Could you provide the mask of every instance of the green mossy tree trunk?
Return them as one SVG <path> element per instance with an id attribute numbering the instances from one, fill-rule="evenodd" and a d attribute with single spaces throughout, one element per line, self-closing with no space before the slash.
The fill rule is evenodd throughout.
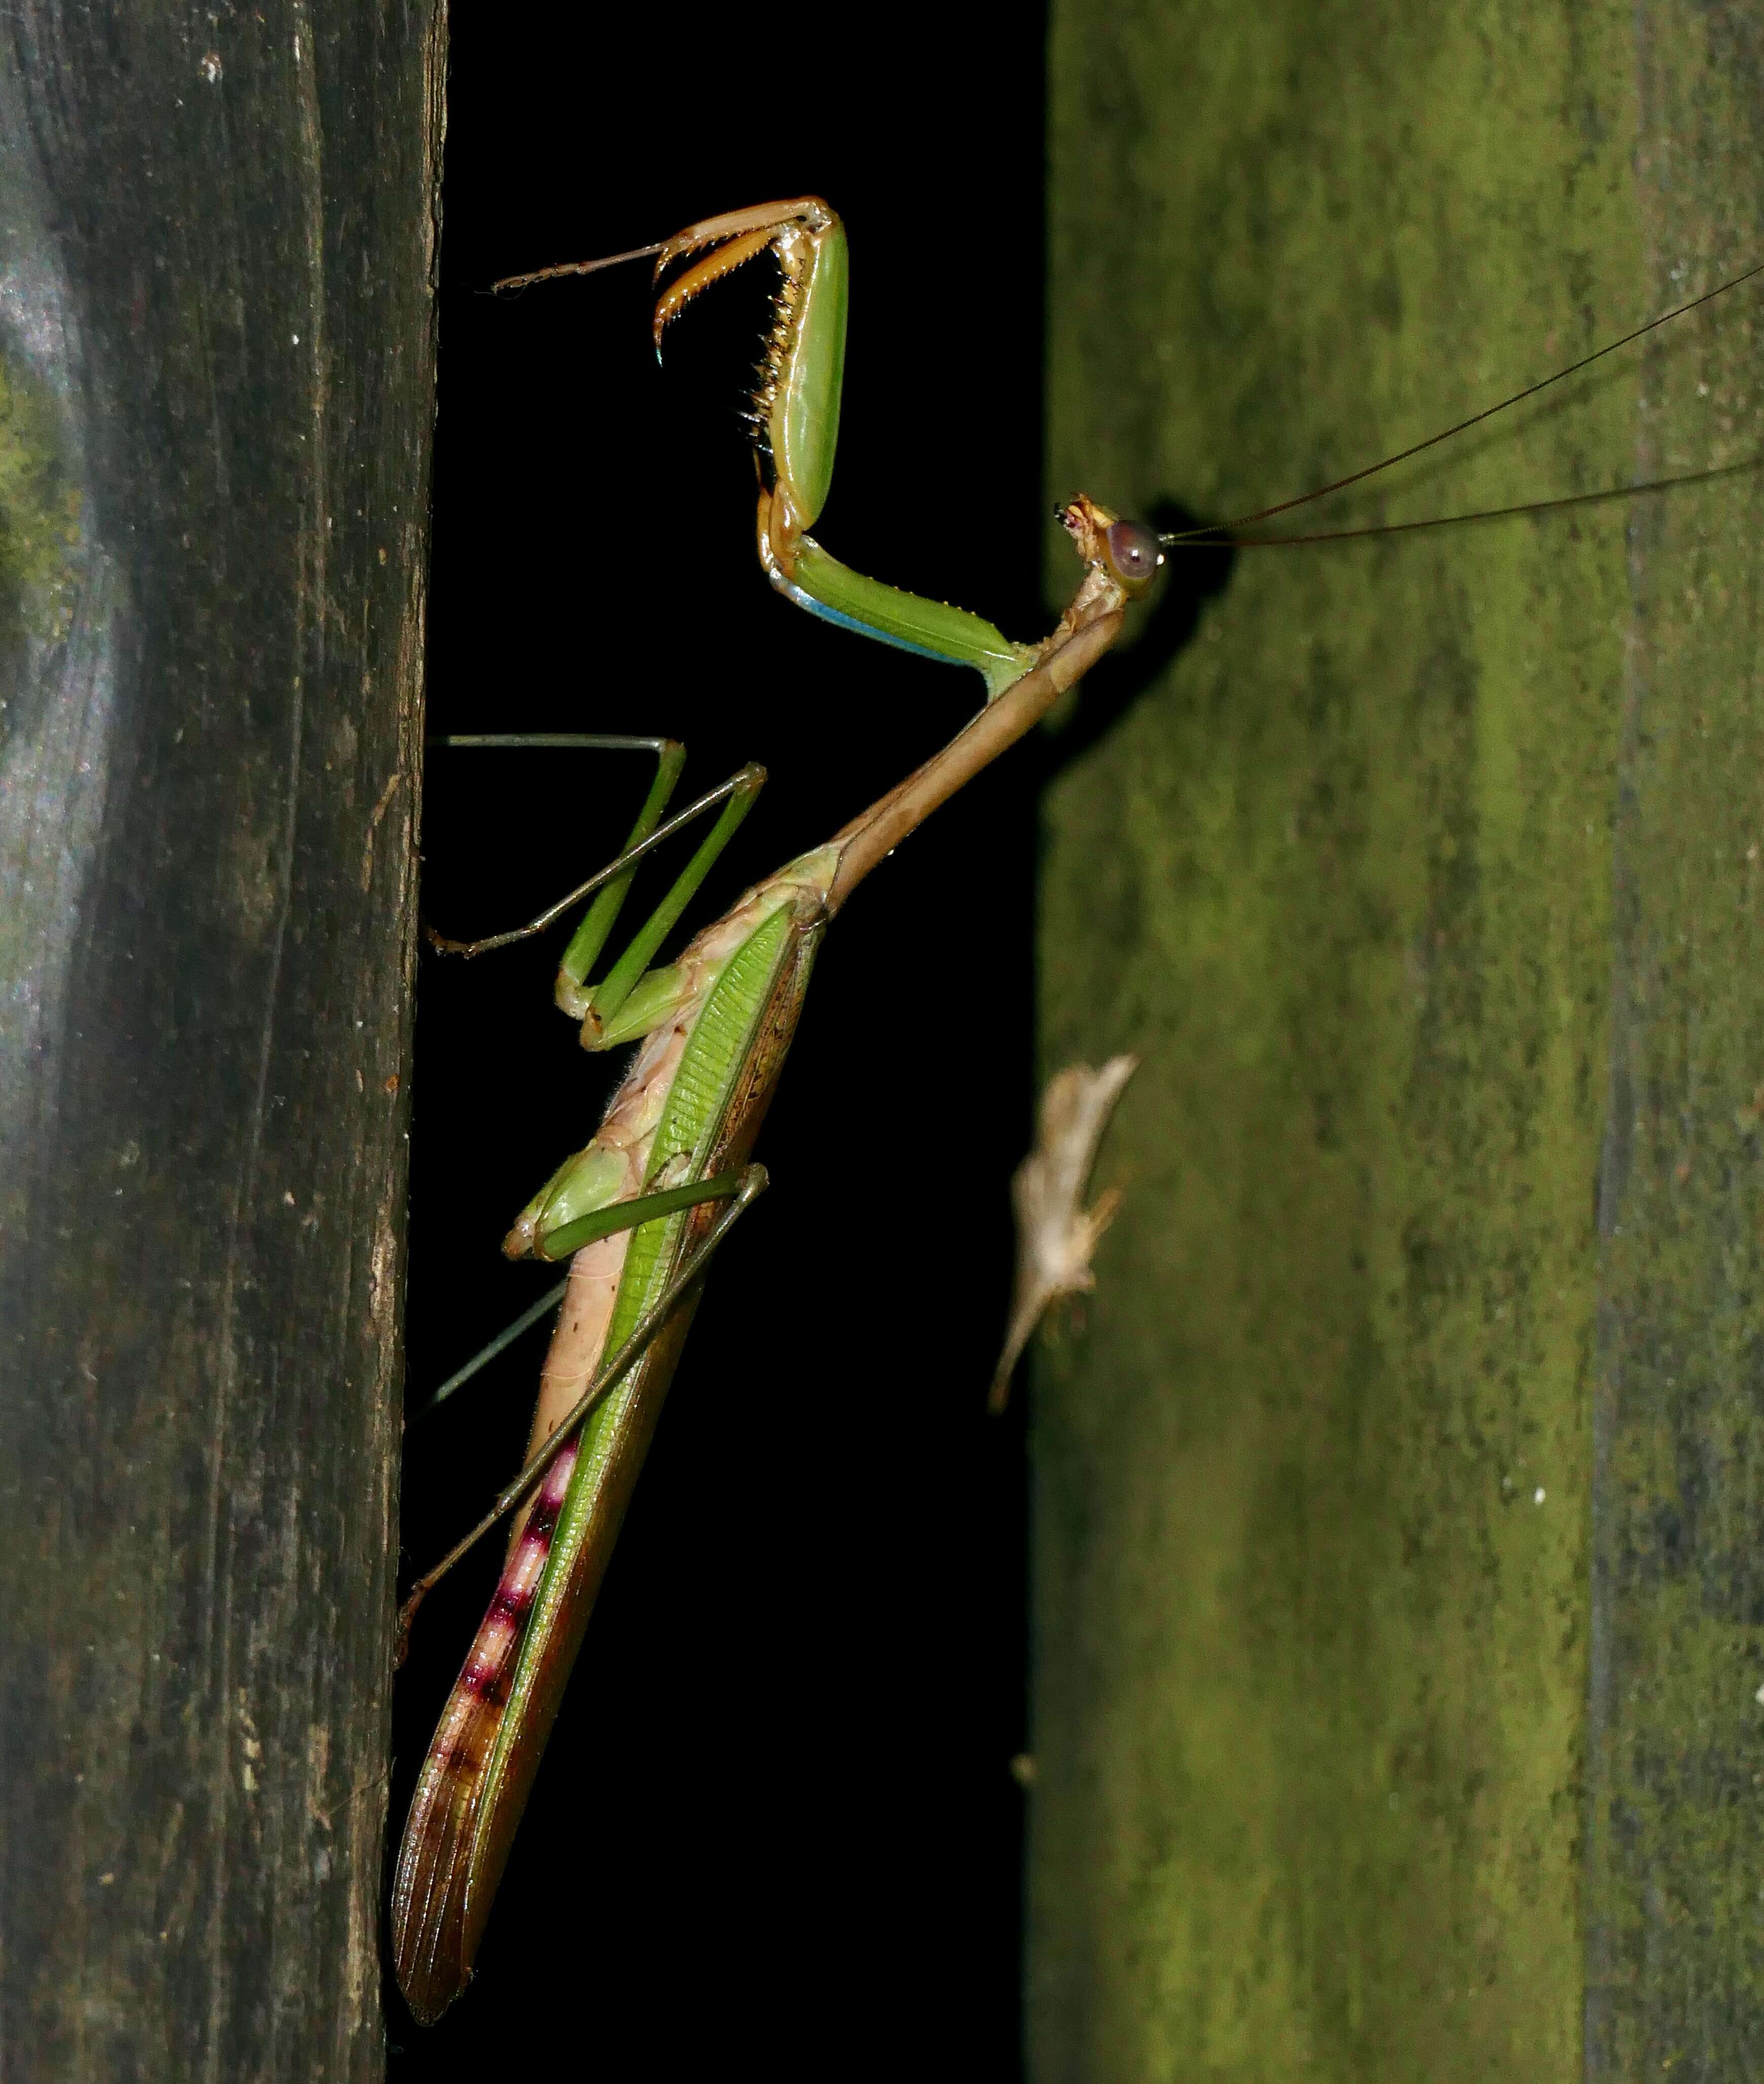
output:
<path id="1" fill-rule="evenodd" d="M 1734 2078 L 1763 2072 L 1764 1352 L 1758 1341 L 1764 1187 L 1764 717 L 1758 669 L 1759 485 L 1744 477 L 1642 502 L 1381 542 L 1244 555 L 1189 650 L 1049 794 L 1041 934 L 1043 1069 L 1129 1047 L 1143 1054 L 1099 1171 L 1127 1189 L 1084 1332 L 1045 1349 L 1034 1386 L 1036 1618 L 1029 1951 L 1031 2073 L 1042 2080 Z M 1218 519 L 1282 500 L 1419 438 L 1764 257 L 1764 9 L 1671 4 L 1097 7 L 1058 0 L 1052 60 L 1052 485 L 1141 510 L 1171 495 Z M 1313 526 L 1414 519 L 1735 462 L 1758 451 L 1755 292 L 1742 291 L 1537 402 L 1322 509 Z"/>

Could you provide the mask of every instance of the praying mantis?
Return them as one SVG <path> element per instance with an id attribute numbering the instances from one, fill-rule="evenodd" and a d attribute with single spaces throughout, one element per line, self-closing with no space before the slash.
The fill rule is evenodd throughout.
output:
<path id="1" fill-rule="evenodd" d="M 502 1579 L 443 1714 L 414 1795 L 393 1882 L 392 1935 L 398 1981 L 416 2018 L 432 2022 L 464 1988 L 539 1759 L 695 1306 L 698 1280 L 710 1253 L 765 1183 L 751 1152 L 791 1040 L 825 927 L 865 877 L 932 811 L 1024 735 L 1115 642 L 1128 602 L 1146 590 L 1163 559 L 1156 536 L 1079 495 L 1059 515 L 1083 565 L 1079 587 L 1054 633 L 1038 645 L 1016 645 L 978 616 L 867 579 L 831 557 L 810 534 L 826 498 L 833 462 L 843 364 L 848 265 L 843 225 L 818 197 L 706 218 L 634 257 L 655 257 L 657 277 L 685 263 L 655 303 L 655 338 L 696 298 L 736 268 L 770 253 L 780 276 L 753 414 L 763 470 L 757 521 L 761 564 L 776 590 L 823 621 L 911 653 L 979 671 L 987 704 L 948 746 L 818 847 L 749 891 L 669 964 L 650 967 L 663 941 L 750 807 L 763 776 L 748 768 L 682 816 L 722 806 L 714 829 L 621 958 L 597 983 L 590 981 L 641 857 L 683 821 L 659 824 L 679 770 L 679 748 L 660 749 L 657 779 L 623 854 L 565 902 L 598 892 L 561 961 L 556 996 L 592 1050 L 641 1044 L 592 1142 L 555 1173 L 520 1214 L 506 1249 L 573 1262 L 545 1372 L 527 1466 L 490 1515 L 519 1507 Z M 405 1612 L 408 1620 L 439 1569 L 420 1581 Z"/>
<path id="2" fill-rule="evenodd" d="M 531 1461 L 498 1508 L 520 1508 L 501 1584 L 444 1715 L 413 1803 L 394 1887 L 393 1927 L 399 1980 L 418 2019 L 437 2018 L 468 1980 L 514 1832 L 690 1317 L 706 1260 L 765 1183 L 751 1152 L 799 1017 L 821 934 L 860 880 L 927 816 L 1027 731 L 1115 641 L 1126 604 L 1147 587 L 1161 560 L 1158 538 L 1080 497 L 1060 515 L 1085 566 L 1079 592 L 1054 634 L 1038 646 L 1015 646 L 977 616 L 863 578 L 830 556 L 811 536 L 830 481 L 842 363 L 846 265 L 843 227 L 812 197 L 703 220 L 654 248 L 658 274 L 685 263 L 655 308 L 656 339 L 694 299 L 746 261 L 772 254 L 781 278 L 755 411 L 765 471 L 757 526 L 761 562 L 774 588 L 822 621 L 908 651 L 980 671 L 988 706 L 941 752 L 818 848 L 754 887 L 671 964 L 649 964 L 752 802 L 761 777 L 747 769 L 693 809 L 722 808 L 715 829 L 625 955 L 597 984 L 589 981 L 640 858 L 676 827 L 659 824 L 678 770 L 676 753 L 659 747 L 659 778 L 623 855 L 573 896 L 600 892 L 561 964 L 557 998 L 592 1049 L 642 1044 L 595 1139 L 534 1196 L 511 1235 L 511 1250 L 575 1260 L 533 1427 Z"/>

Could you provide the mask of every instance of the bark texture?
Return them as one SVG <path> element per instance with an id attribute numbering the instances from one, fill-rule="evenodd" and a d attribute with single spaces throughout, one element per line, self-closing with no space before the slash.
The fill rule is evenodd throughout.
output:
<path id="1" fill-rule="evenodd" d="M 0 42 L 0 1597 L 7 1683 L 0 1714 L 0 2070 L 23 2079 L 373 2078 L 382 2072 L 377 1935 L 388 1725 L 396 1391 L 430 438 L 443 17 L 432 0 L 325 0 L 262 12 L 155 3 L 117 10 L 21 0 Z"/>
<path id="2" fill-rule="evenodd" d="M 1085 1331 L 1046 1349 L 1036 1381 L 1034 1792 L 1029 1865 L 1031 2073 L 1043 2080 L 1739 2077 L 1764 2068 L 1758 1873 L 1764 1868 L 1764 1350 L 1758 1343 L 1764 1151 L 1764 709 L 1758 673 L 1759 481 L 1745 477 L 1647 501 L 1408 539 L 1245 555 L 1186 653 L 1050 792 L 1041 926 L 1043 1066 L 1140 1053 L 1098 1174 L 1126 1187 Z M 1051 481 L 1136 510 L 1172 495 L 1218 519 L 1272 503 L 1407 445 L 1764 257 L 1760 10 L 1683 4 L 1115 9 L 1058 0 L 1052 43 Z M 1758 449 L 1756 293 L 1742 291 L 1539 400 L 1301 519 L 1335 527 L 1478 508 L 1739 461 Z"/>

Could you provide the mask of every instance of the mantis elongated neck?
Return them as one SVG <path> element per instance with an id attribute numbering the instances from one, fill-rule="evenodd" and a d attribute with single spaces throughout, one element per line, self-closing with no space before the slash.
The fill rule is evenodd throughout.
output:
<path id="1" fill-rule="evenodd" d="M 1117 608 L 1086 621 L 973 719 L 948 745 L 835 835 L 833 843 L 844 849 L 825 903 L 829 915 L 837 913 L 850 893 L 886 855 L 952 794 L 1031 730 L 1117 640 L 1123 623 L 1123 612 Z"/>

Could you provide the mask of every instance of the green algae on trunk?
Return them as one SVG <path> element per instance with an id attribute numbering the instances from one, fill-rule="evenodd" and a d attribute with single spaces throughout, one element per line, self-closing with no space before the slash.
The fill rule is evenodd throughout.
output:
<path id="1" fill-rule="evenodd" d="M 1753 646 L 1755 485 L 1745 478 L 1655 503 L 1394 541 L 1246 556 L 1175 668 L 1049 792 L 1041 936 L 1043 1065 L 1130 1048 L 1143 1057 L 1097 1173 L 1128 1185 L 1084 1336 L 1046 1349 L 1034 1380 L 1035 1607 L 1028 1959 L 1031 2074 L 1044 2079 L 1559 2077 L 1588 2073 L 1748 2074 L 1757 1995 L 1755 1770 L 1764 1770 L 1760 1574 L 1748 1550 L 1758 1245 L 1754 1038 L 1764 1024 L 1750 893 L 1764 831 Z M 1335 6 L 1120 15 L 1062 0 L 1053 27 L 1051 473 L 1138 509 L 1171 494 L 1216 516 L 1262 506 L 1408 444 L 1758 259 L 1763 211 L 1746 32 L 1709 10 L 1478 7 L 1454 16 Z M 1751 308 L 1722 307 L 1545 404 L 1325 510 L 1342 527 L 1563 493 L 1746 455 Z"/>

